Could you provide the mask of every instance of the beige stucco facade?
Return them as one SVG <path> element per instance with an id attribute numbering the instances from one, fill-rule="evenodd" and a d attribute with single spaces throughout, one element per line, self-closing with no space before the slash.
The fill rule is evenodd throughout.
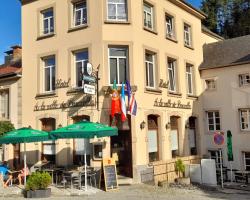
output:
<path id="1" fill-rule="evenodd" d="M 199 124 L 203 119 L 199 117 L 200 105 L 198 98 L 202 93 L 202 83 L 198 68 L 203 58 L 202 47 L 204 43 L 212 42 L 216 39 L 201 31 L 201 20 L 205 16 L 180 1 L 151 0 L 146 2 L 153 6 L 154 12 L 154 30 L 150 31 L 143 27 L 143 0 L 128 0 L 128 20 L 124 22 L 114 23 L 107 20 L 106 0 L 87 0 L 88 23 L 80 28 L 71 28 L 71 0 L 39 0 L 22 4 L 22 24 L 23 66 L 22 91 L 23 101 L 23 126 L 30 126 L 37 129 L 41 129 L 41 118 L 55 118 L 57 127 L 60 125 L 65 126 L 72 123 L 75 116 L 88 115 L 91 121 L 110 124 L 111 95 L 105 90 L 110 86 L 108 50 L 108 46 L 124 46 L 128 47 L 129 77 L 131 85 L 136 87 L 135 97 L 138 105 L 137 115 L 131 117 L 130 133 L 131 139 L 130 143 L 132 150 L 132 165 L 133 177 L 139 181 L 139 171 L 146 168 L 149 163 L 148 144 L 148 116 L 153 115 L 157 117 L 157 142 L 159 160 L 167 160 L 172 158 L 171 147 L 171 137 L 170 116 L 178 116 L 178 134 L 179 156 L 190 155 L 189 139 L 188 135 L 189 125 L 189 117 L 195 117 L 196 148 L 200 154 L 200 132 L 203 128 Z M 94 66 L 95 70 L 100 66 L 99 73 L 99 110 L 97 110 L 97 95 L 92 96 L 93 105 L 77 107 L 57 108 L 48 105 L 55 103 L 59 104 L 69 101 L 80 102 L 87 96 L 81 91 L 75 90 L 75 77 L 73 52 L 82 49 L 88 49 L 90 63 Z M 55 54 L 56 66 L 56 79 L 69 80 L 69 87 L 56 89 L 54 93 L 44 94 L 43 89 L 43 74 L 41 66 L 41 58 Z M 58 140 L 56 144 L 56 165 L 72 165 L 73 145 L 73 140 Z M 40 19 L 40 11 L 49 8 L 54 8 L 55 33 L 46 37 L 41 37 L 39 29 Z M 156 58 L 155 69 L 155 89 L 146 88 L 145 52 L 153 52 Z M 160 80 L 168 82 L 168 58 L 176 60 L 177 91 L 171 94 L 167 88 L 159 88 Z M 34 163 L 40 161 L 42 147 L 40 143 L 27 145 L 30 152 L 28 163 Z M 166 39 L 165 17 L 166 13 L 174 17 L 175 40 Z M 186 72 L 186 63 L 193 65 L 193 95 L 187 95 Z M 189 48 L 184 45 L 183 30 L 184 22 L 191 27 L 191 38 L 192 44 Z M 103 157 L 110 157 L 112 152 L 111 139 L 106 137 L 103 149 Z M 100 161 L 96 161 L 91 156 L 91 164 L 100 166 Z M 142 122 L 145 122 L 145 128 L 141 127 Z"/>

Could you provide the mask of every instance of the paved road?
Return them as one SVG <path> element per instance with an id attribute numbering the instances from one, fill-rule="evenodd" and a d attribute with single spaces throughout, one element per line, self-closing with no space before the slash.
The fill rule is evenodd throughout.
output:
<path id="1" fill-rule="evenodd" d="M 250 200 L 250 193 L 243 192 L 235 190 L 224 190 L 223 192 L 217 191 L 206 190 L 202 190 L 195 188 L 190 189 L 176 188 L 162 188 L 145 185 L 135 185 L 131 186 L 123 186 L 118 190 L 110 192 L 104 192 L 102 191 L 92 195 L 86 196 L 65 196 L 61 193 L 57 193 L 56 196 L 51 197 L 50 200 L 57 200 L 61 199 L 66 200 L 76 200 L 80 199 L 93 200 L 138 200 L 136 199 L 143 200 L 216 200 L 214 199 L 221 200 Z M 8 196 L 1 199 L 9 199 L 9 200 L 13 199 L 17 200 L 18 199 L 24 199 L 19 195 L 15 196 Z"/>

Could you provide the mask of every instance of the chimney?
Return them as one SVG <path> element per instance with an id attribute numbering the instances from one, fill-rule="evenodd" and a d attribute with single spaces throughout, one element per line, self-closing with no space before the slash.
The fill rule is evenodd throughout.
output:
<path id="1" fill-rule="evenodd" d="M 13 46 L 11 47 L 13 50 L 13 59 L 15 60 L 22 57 L 22 47 L 18 45 Z"/>

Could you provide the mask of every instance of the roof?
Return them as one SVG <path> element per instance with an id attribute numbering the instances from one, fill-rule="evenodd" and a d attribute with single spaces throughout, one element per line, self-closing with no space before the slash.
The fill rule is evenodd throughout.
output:
<path id="1" fill-rule="evenodd" d="M 227 67 L 238 65 L 246 64 L 250 63 L 250 35 L 246 35 L 248 36 L 244 36 L 226 40 L 214 43 L 206 44 L 203 47 L 203 62 L 200 66 L 200 70 L 210 69 L 214 68 Z"/>
<path id="2" fill-rule="evenodd" d="M 215 38 L 216 39 L 220 40 L 224 40 L 224 38 L 217 34 L 213 32 L 203 25 L 202 26 L 202 32 L 210 36 Z"/>
<path id="3" fill-rule="evenodd" d="M 17 74 L 21 72 L 22 70 L 23 69 L 19 67 L 7 66 L 3 66 L 5 67 L 0 67 L 0 76 L 4 75 Z"/>

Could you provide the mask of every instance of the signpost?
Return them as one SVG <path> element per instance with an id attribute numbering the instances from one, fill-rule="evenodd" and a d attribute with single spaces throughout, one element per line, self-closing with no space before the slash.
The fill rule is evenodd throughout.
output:
<path id="1" fill-rule="evenodd" d="M 103 169 L 104 175 L 105 189 L 106 191 L 118 189 L 117 173 L 116 169 L 116 165 L 115 160 L 111 158 L 106 158 L 108 159 L 103 159 Z"/>
<path id="2" fill-rule="evenodd" d="M 224 141 L 225 141 L 224 137 L 224 133 L 222 132 L 215 132 L 214 135 L 214 139 L 213 137 L 214 142 L 216 145 L 222 147 L 220 146 L 224 145 Z M 220 148 L 219 151 L 220 160 L 220 164 L 221 180 L 221 185 L 222 189 L 224 188 L 223 177 L 223 166 L 221 165 L 223 165 L 222 161 L 223 163 L 222 158 L 222 148 Z"/>

